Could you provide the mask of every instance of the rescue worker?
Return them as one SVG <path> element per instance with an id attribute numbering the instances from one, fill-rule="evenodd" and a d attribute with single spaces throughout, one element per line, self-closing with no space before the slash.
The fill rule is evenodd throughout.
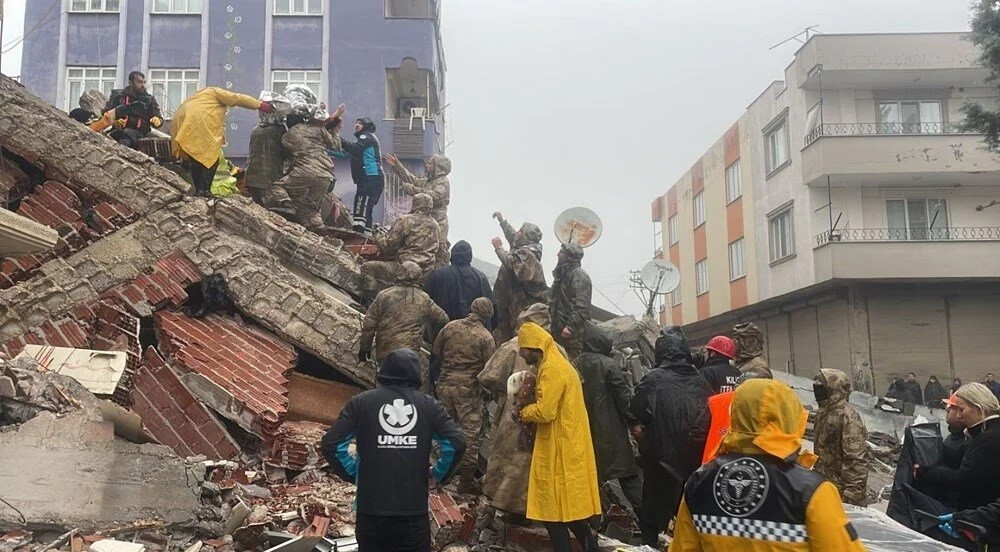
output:
<path id="1" fill-rule="evenodd" d="M 591 318 L 592 283 L 588 273 L 580 266 L 585 251 L 577 244 L 564 244 L 559 251 L 557 265 L 553 272 L 554 279 L 551 290 L 550 313 L 552 320 L 553 334 L 557 342 L 567 350 L 571 361 L 582 352 L 583 333 Z"/>
<path id="2" fill-rule="evenodd" d="M 518 331 L 519 354 L 530 364 L 537 367 L 536 402 L 522 408 L 520 415 L 522 421 L 537 424 L 529 478 L 527 519 L 544 522 L 554 552 L 568 552 L 572 551 L 569 534 L 572 530 L 584 552 L 598 552 L 597 540 L 588 523 L 590 517 L 601 514 L 601 509 L 594 452 L 580 376 L 561 352 L 550 334 L 536 324 L 526 321 Z"/>
<path id="3" fill-rule="evenodd" d="M 110 132 L 109 136 L 123 146 L 134 148 L 139 140 L 147 136 L 152 128 L 159 128 L 163 123 L 157 100 L 147 90 L 147 82 L 145 74 L 139 71 L 132 71 L 128 76 L 128 85 L 122 89 L 114 89 L 104 108 L 105 116 L 95 124 L 94 129 L 100 131 L 114 123 L 114 129 Z"/>
<path id="4" fill-rule="evenodd" d="M 867 444 L 867 431 L 858 413 L 847 401 L 852 388 L 849 377 L 842 371 L 822 368 L 815 378 L 813 384 L 814 393 L 819 406 L 814 425 L 814 453 L 820 457 L 815 468 L 818 473 L 835 485 L 846 503 L 864 507 L 867 502 L 867 483 L 870 466 Z"/>
<path id="5" fill-rule="evenodd" d="M 359 357 L 360 362 L 367 362 L 372 356 L 372 347 L 374 342 L 376 363 L 381 363 L 389 353 L 404 347 L 418 352 L 424 344 L 425 326 L 442 327 L 448 322 L 447 316 L 419 287 L 421 270 L 414 262 L 404 261 L 398 267 L 398 283 L 378 294 L 365 314 L 360 336 Z M 429 391 L 429 378 L 423 377 L 424 389 Z"/>
<path id="6" fill-rule="evenodd" d="M 863 552 L 865 548 L 847 517 L 835 487 L 809 468 L 815 460 L 815 455 L 800 450 L 808 416 L 792 389 L 784 383 L 765 379 L 754 379 L 737 386 L 732 406 L 732 427 L 722 444 L 717 458 L 696 472 L 686 484 L 669 552 L 761 552 L 765 551 L 810 552 Z"/>
<path id="7" fill-rule="evenodd" d="M 260 122 L 251 132 L 250 136 L 246 170 L 245 185 L 255 203 L 263 206 L 263 196 L 284 173 L 285 153 L 282 144 L 282 138 L 287 131 L 282 115 L 275 113 L 268 114 L 260 113 Z"/>
<path id="8" fill-rule="evenodd" d="M 357 141 L 342 139 L 342 149 L 350 155 L 352 177 L 357 187 L 355 196 L 353 213 L 355 230 L 371 229 L 373 222 L 373 210 L 380 200 L 384 191 L 384 175 L 381 165 L 380 142 L 375 134 L 376 126 L 369 117 L 363 117 L 356 120 L 354 131 Z"/>
<path id="9" fill-rule="evenodd" d="M 497 257 L 501 264 L 494 286 L 494 297 L 500 309 L 500 323 L 494 333 L 497 343 L 502 343 L 515 337 L 515 322 L 519 313 L 534 303 L 548 303 L 548 287 L 541 263 L 542 255 L 542 232 L 536 224 L 524 223 L 519 230 L 515 231 L 499 211 L 493 214 L 500 224 L 510 248 L 509 252 L 504 249 L 500 238 L 493 238 L 492 243 Z"/>
<path id="10" fill-rule="evenodd" d="M 764 347 L 765 339 L 763 333 L 754 323 L 749 322 L 735 325 L 733 329 L 735 342 L 737 346 L 735 364 L 741 373 L 756 372 L 762 377 L 770 379 L 774 377 L 764 356 Z"/>
<path id="11" fill-rule="evenodd" d="M 472 302 L 470 314 L 465 318 L 449 322 L 438 334 L 433 344 L 432 355 L 442 360 L 442 372 L 436 389 L 437 395 L 451 416 L 461 425 L 469 451 L 459 468 L 458 492 L 464 494 L 478 494 L 480 490 L 475 479 L 479 453 L 479 436 L 482 429 L 482 406 L 481 386 L 476 378 L 496 350 L 494 339 L 485 324 L 493 317 L 493 303 L 488 299 L 481 297 Z"/>
<path id="12" fill-rule="evenodd" d="M 340 138 L 336 132 L 332 133 L 325 128 L 327 121 L 314 119 L 296 125 L 285 133 L 281 141 L 285 154 L 288 158 L 288 170 L 264 195 L 265 207 L 289 209 L 295 211 L 291 219 L 310 230 L 319 231 L 325 228 L 324 222 L 319 210 L 321 200 L 332 189 L 334 165 L 332 158 L 327 154 L 327 150 L 336 150 L 340 148 Z"/>
<path id="13" fill-rule="evenodd" d="M 735 390 L 736 382 L 741 373 L 732 363 L 736 350 L 736 346 L 732 339 L 725 336 L 715 336 L 709 340 L 706 349 L 708 353 L 706 362 L 702 368 L 702 372 L 711 387 L 714 394 L 729 392 Z"/>
<path id="14" fill-rule="evenodd" d="M 447 212 L 450 202 L 450 182 L 448 176 L 452 169 L 452 164 L 449 158 L 443 155 L 433 155 L 425 163 L 425 177 L 417 177 L 411 172 L 393 155 L 387 155 L 386 160 L 392 169 L 403 181 L 402 188 L 404 192 L 412 196 L 418 193 L 425 193 L 431 196 L 434 201 L 434 205 L 431 213 L 437 222 L 441 230 L 441 248 L 438 255 L 438 265 L 447 265 L 449 258 L 448 248 L 449 244 L 448 239 L 449 225 Z"/>
<path id="15" fill-rule="evenodd" d="M 418 354 L 411 350 L 399 349 L 388 354 L 378 370 L 378 387 L 358 394 L 348 402 L 322 440 L 322 452 L 338 476 L 357 487 L 356 503 L 356 538 L 361 551 L 404 550 L 418 552 L 431 552 L 431 535 L 428 508 L 430 479 L 441 485 L 451 478 L 466 449 L 461 430 L 440 403 L 417 390 L 421 385 Z M 429 470 L 432 441 L 438 442 L 440 452 L 435 465 Z M 352 440 L 356 445 L 356 454 L 348 452 Z"/>
<path id="16" fill-rule="evenodd" d="M 429 275 L 424 289 L 428 294 L 449 316 L 450 320 L 458 320 L 468 315 L 473 301 L 480 297 L 484 297 L 494 304 L 494 314 L 491 320 L 487 321 L 487 328 L 491 330 L 497 326 L 498 314 L 488 278 L 483 272 L 471 266 L 473 255 L 472 246 L 463 240 L 458 242 L 451 248 L 450 265 L 437 268 Z"/>
<path id="17" fill-rule="evenodd" d="M 642 483 L 629 437 L 627 425 L 629 403 L 632 397 L 632 391 L 624 377 L 622 367 L 613 355 L 613 340 L 606 331 L 594 325 L 588 325 L 583 336 L 583 351 L 574 361 L 574 365 L 580 373 L 597 463 L 599 483 L 618 480 L 624 494 L 637 516 L 641 515 L 642 499 Z"/>
<path id="18" fill-rule="evenodd" d="M 987 373 L 983 382 L 984 385 L 996 396 L 1000 399 L 1000 382 L 997 382 L 993 373 Z"/>
<path id="19" fill-rule="evenodd" d="M 692 364 L 690 349 L 681 328 L 674 326 L 660 331 L 655 343 L 656 367 L 645 376 L 637 387 L 629 408 L 633 434 L 639 443 L 643 473 L 642 518 L 640 524 L 643 545 L 657 547 L 659 534 L 675 514 L 682 495 L 684 482 L 700 465 L 710 424 L 710 418 L 707 401 L 712 392 L 707 382 Z"/>
<path id="20" fill-rule="evenodd" d="M 417 194 L 413 199 L 411 212 L 397 220 L 386 235 L 378 235 L 375 240 L 379 250 L 379 260 L 364 262 L 361 267 L 361 284 L 363 293 L 369 297 L 373 295 L 396 280 L 400 264 L 409 261 L 417 265 L 420 271 L 416 284 L 421 286 L 425 278 L 433 268 L 439 243 L 439 233 L 437 224 L 429 213 L 432 203 L 431 198 L 425 194 Z"/>
<path id="21" fill-rule="evenodd" d="M 499 346 L 477 378 L 481 385 L 494 396 L 497 403 L 491 434 L 490 458 L 483 480 L 483 494 L 489 499 L 491 506 L 509 514 L 515 518 L 523 518 L 526 512 L 528 485 L 532 451 L 521 449 L 517 444 L 520 431 L 519 425 L 511 414 L 512 399 L 507 395 L 508 381 L 512 375 L 528 370 L 534 371 L 519 354 L 516 336 Z M 542 303 L 535 303 L 518 315 L 517 327 L 528 321 L 545 329 L 549 327 L 548 306 Z"/>
<path id="22" fill-rule="evenodd" d="M 211 186 L 219 161 L 222 147 L 226 145 L 225 134 L 225 120 L 228 109 L 232 107 L 240 107 L 271 113 L 274 109 L 270 103 L 242 94 L 234 93 L 218 87 L 207 87 L 198 91 L 183 102 L 174 113 L 170 128 L 172 153 L 175 157 L 188 162 L 191 170 L 194 187 L 194 196 L 211 197 Z"/>

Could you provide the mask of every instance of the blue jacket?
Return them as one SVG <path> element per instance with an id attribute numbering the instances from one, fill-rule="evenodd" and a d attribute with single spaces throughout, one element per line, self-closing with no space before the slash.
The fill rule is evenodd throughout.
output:
<path id="1" fill-rule="evenodd" d="M 356 143 L 342 137 L 342 149 L 350 155 L 351 163 L 352 177 L 355 183 L 358 183 L 383 176 L 380 147 L 378 139 L 374 133 L 374 124 L 368 124 L 360 131 L 355 133 Z"/>

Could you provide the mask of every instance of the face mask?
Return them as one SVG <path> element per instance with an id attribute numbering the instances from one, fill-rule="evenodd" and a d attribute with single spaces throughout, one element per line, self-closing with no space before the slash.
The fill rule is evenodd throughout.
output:
<path id="1" fill-rule="evenodd" d="M 821 403 L 825 401 L 829 398 L 829 390 L 823 385 L 819 383 L 814 383 L 813 387 L 814 395 L 817 401 L 817 402 Z"/>

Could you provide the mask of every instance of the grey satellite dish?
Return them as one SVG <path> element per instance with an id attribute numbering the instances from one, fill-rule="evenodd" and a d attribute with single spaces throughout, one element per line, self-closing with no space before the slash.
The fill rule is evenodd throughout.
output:
<path id="1" fill-rule="evenodd" d="M 600 217 L 593 210 L 583 207 L 575 207 L 566 210 L 557 217 L 555 224 L 555 233 L 558 240 L 563 244 L 576 244 L 583 248 L 587 248 L 597 242 L 602 233 L 603 227 Z"/>
<path id="2" fill-rule="evenodd" d="M 680 283 L 680 274 L 677 268 L 671 263 L 661 259 L 654 259 L 647 263 L 641 271 L 641 280 L 644 287 L 655 295 L 661 295 L 669 293 L 677 289 Z"/>

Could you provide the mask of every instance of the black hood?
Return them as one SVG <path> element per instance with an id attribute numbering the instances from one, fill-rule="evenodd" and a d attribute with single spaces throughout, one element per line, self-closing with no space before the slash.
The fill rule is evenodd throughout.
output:
<path id="1" fill-rule="evenodd" d="M 417 353 L 409 349 L 398 349 L 388 354 L 379 369 L 377 378 L 379 384 L 387 386 L 401 386 L 419 388 L 422 382 L 420 374 L 420 360 Z"/>
<path id="2" fill-rule="evenodd" d="M 374 123 L 369 117 L 363 117 L 356 120 L 362 124 L 362 130 L 355 132 L 356 137 L 357 136 L 364 133 L 373 133 L 376 131 L 376 127 Z"/>
<path id="3" fill-rule="evenodd" d="M 682 363 L 691 364 L 692 360 L 691 352 L 684 333 L 682 329 L 678 326 L 673 326 L 661 329 L 655 343 L 655 359 L 657 365 L 666 364 Z"/>
<path id="4" fill-rule="evenodd" d="M 606 331 L 593 324 L 588 324 L 585 330 L 584 335 L 583 348 L 584 352 L 600 354 L 606 356 L 611 356 L 613 348 L 613 340 L 610 334 Z"/>
<path id="5" fill-rule="evenodd" d="M 451 254 L 451 264 L 458 266 L 470 266 L 473 256 L 471 245 L 463 240 L 458 242 L 452 247 Z"/>

